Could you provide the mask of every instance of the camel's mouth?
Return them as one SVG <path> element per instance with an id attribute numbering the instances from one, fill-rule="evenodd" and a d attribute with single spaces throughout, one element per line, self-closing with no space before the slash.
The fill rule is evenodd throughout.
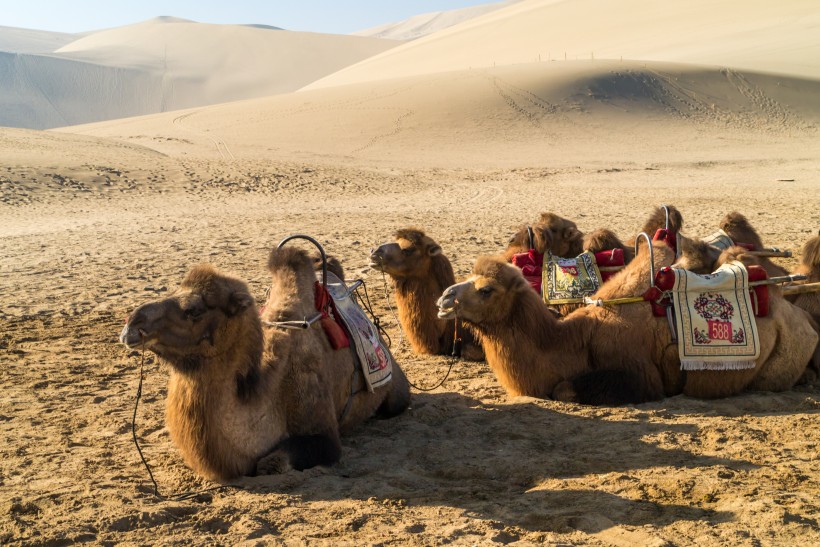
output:
<path id="1" fill-rule="evenodd" d="M 369 260 L 369 266 L 375 270 L 380 271 L 384 271 L 383 261 L 375 257 L 371 256 Z"/>
<path id="2" fill-rule="evenodd" d="M 449 319 L 454 318 L 457 314 L 456 305 L 457 307 L 458 301 L 448 292 L 438 299 L 437 304 L 438 309 L 437 316 L 441 319 Z"/>
<path id="3" fill-rule="evenodd" d="M 138 349 L 142 347 L 145 339 L 144 333 L 139 329 L 134 329 L 127 323 L 119 335 L 119 341 L 125 345 L 128 349 Z"/>
<path id="4" fill-rule="evenodd" d="M 439 307 L 438 314 L 437 312 L 437 317 L 441 319 L 450 319 L 456 317 L 456 309 L 453 307 Z"/>

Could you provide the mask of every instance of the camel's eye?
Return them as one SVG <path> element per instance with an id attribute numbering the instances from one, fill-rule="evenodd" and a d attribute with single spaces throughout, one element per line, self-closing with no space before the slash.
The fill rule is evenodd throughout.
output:
<path id="1" fill-rule="evenodd" d="M 204 315 L 206 311 L 205 307 L 202 303 L 198 302 L 190 305 L 183 310 L 184 317 L 187 319 L 195 322 L 200 320 Z"/>
<path id="2" fill-rule="evenodd" d="M 478 289 L 479 294 L 483 297 L 487 297 L 493 293 L 494 289 L 492 286 L 485 286 Z"/>
<path id="3" fill-rule="evenodd" d="M 411 256 L 415 251 L 415 247 L 410 247 L 402 249 L 402 253 L 406 256 Z"/>

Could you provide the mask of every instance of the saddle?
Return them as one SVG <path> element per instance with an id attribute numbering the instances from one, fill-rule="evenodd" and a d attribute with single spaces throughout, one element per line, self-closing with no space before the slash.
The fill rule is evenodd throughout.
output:
<path id="1" fill-rule="evenodd" d="M 760 353 L 759 338 L 754 313 L 768 312 L 768 293 L 765 286 L 749 287 L 752 269 L 762 270 L 762 274 L 756 271 L 755 277 L 765 279 L 767 274 L 763 268 L 753 266 L 748 269 L 740 262 L 736 261 L 725 264 L 712 274 L 700 275 L 682 269 L 667 267 L 658 272 L 653 289 L 662 290 L 663 297 L 653 302 L 653 310 L 669 317 L 678 342 L 682 370 L 734 370 L 752 368 Z M 765 295 L 757 296 L 757 289 L 765 290 Z"/>

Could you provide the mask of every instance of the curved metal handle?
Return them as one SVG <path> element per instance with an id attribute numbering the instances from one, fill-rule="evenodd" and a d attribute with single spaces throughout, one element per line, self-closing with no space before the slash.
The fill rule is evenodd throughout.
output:
<path id="1" fill-rule="evenodd" d="M 281 248 L 288 242 L 294 239 L 304 239 L 316 246 L 320 253 L 322 260 L 322 280 L 323 288 L 327 289 L 327 258 L 324 250 L 320 243 L 315 239 L 307 235 L 301 234 L 294 234 L 285 238 L 278 243 L 277 248 Z"/>
<path id="2" fill-rule="evenodd" d="M 533 250 L 534 248 L 534 233 L 532 227 L 528 225 L 527 228 L 528 236 L 529 250 Z"/>
<path id="3" fill-rule="evenodd" d="M 650 257 L 650 287 L 654 285 L 655 281 L 654 253 L 654 249 L 652 245 L 652 240 L 646 232 L 642 232 L 637 235 L 635 243 L 635 255 L 637 256 L 638 252 L 639 242 L 642 236 L 647 240 Z"/>
<path id="4" fill-rule="evenodd" d="M 669 231 L 669 223 L 670 217 L 669 206 L 665 205 L 662 205 L 663 210 L 664 208 L 665 214 L 665 229 Z"/>

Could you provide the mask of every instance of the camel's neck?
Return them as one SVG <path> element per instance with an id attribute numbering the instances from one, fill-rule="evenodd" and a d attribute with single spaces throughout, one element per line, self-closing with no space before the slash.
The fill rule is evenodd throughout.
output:
<path id="1" fill-rule="evenodd" d="M 285 433 L 284 419 L 276 401 L 270 399 L 271 385 L 277 382 L 277 369 L 262 365 L 263 346 L 261 329 L 257 317 L 255 327 L 249 330 L 252 334 L 239 338 L 238 342 L 215 357 L 202 359 L 195 370 L 181 372 L 173 371 L 169 383 L 167 409 L 168 428 L 175 443 L 190 466 L 204 475 L 214 479 L 251 473 L 257 459 L 271 448 Z"/>
<path id="2" fill-rule="evenodd" d="M 593 326 L 584 318 L 580 317 L 560 321 L 540 301 L 534 291 L 531 295 L 519 295 L 511 307 L 512 313 L 502 321 L 490 324 L 473 325 L 481 339 L 487 361 L 503 386 L 512 394 L 539 397 L 550 397 L 557 384 L 574 376 L 585 369 L 589 360 L 587 349 Z"/>
<path id="3" fill-rule="evenodd" d="M 453 328 L 453 321 L 446 321 L 438 318 L 436 302 L 446 288 L 454 284 L 454 276 L 450 275 L 450 280 L 433 277 L 419 278 L 404 278 L 395 280 L 396 297 L 400 321 L 414 350 L 420 353 L 435 354 L 447 349 L 446 345 Z"/>

